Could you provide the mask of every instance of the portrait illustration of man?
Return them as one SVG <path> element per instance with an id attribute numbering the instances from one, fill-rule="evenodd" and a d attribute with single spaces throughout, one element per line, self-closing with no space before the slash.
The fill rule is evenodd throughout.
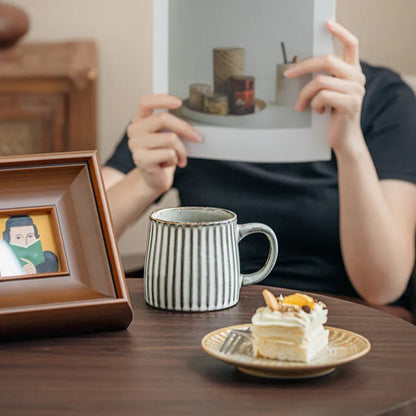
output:
<path id="1" fill-rule="evenodd" d="M 38 230 L 31 217 L 26 214 L 21 216 L 12 216 L 5 222 L 5 229 L 3 233 L 3 240 L 6 242 L 20 264 L 21 267 L 26 275 L 41 273 L 57 272 L 59 268 L 58 258 L 53 252 L 48 250 L 44 251 L 43 250 Z"/>

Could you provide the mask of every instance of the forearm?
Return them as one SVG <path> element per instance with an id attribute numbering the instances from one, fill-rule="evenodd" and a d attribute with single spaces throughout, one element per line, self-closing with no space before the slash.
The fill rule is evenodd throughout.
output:
<path id="1" fill-rule="evenodd" d="M 130 225 L 137 220 L 151 203 L 159 196 L 145 184 L 139 170 L 136 168 L 116 183 L 107 189 L 107 194 L 113 221 L 114 229 L 118 239 Z"/>
<path id="2" fill-rule="evenodd" d="M 292 65 L 285 73 L 285 77 L 298 78 L 306 74 L 319 73 L 300 92 L 295 108 L 302 112 L 309 104 L 312 110 L 322 115 L 329 108 L 331 112 L 327 135 L 327 139 L 337 158 L 340 213 L 340 233 L 342 256 L 351 282 L 361 296 L 367 301 L 374 304 L 388 303 L 397 299 L 405 290 L 414 260 L 414 234 L 416 226 L 416 188 L 404 180 L 394 184 L 380 181 L 360 128 L 360 120 L 364 96 L 366 92 L 366 78 L 362 70 L 359 58 L 359 40 L 341 25 L 330 20 L 327 24 L 328 29 L 343 45 L 343 56 L 325 55 L 308 59 Z"/>
<path id="3" fill-rule="evenodd" d="M 361 296 L 370 303 L 377 304 L 384 304 L 394 301 L 403 293 L 410 275 L 414 257 L 413 243 L 407 240 L 407 235 L 395 220 L 384 194 L 372 160 L 360 131 L 354 148 L 336 153 L 338 166 L 340 217 L 340 232 L 342 253 L 346 269 L 352 284 Z"/>
<path id="4" fill-rule="evenodd" d="M 103 168 L 103 177 L 107 192 L 115 230 L 117 237 L 120 237 L 130 224 L 137 220 L 147 207 L 161 195 L 171 189 L 174 181 L 174 175 L 177 167 L 184 168 L 187 163 L 187 154 L 184 141 L 198 143 L 203 139 L 193 125 L 171 114 L 169 110 L 176 110 L 182 105 L 182 101 L 174 96 L 162 94 L 156 94 L 143 97 L 140 101 L 137 111 L 127 129 L 127 142 L 122 143 L 121 150 L 122 158 L 118 157 L 119 164 L 131 157 L 136 167 L 125 175 L 118 170 L 108 166 Z"/>

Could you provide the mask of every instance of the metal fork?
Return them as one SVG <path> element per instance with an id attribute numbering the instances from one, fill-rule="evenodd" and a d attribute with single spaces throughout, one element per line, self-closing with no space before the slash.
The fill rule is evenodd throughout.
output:
<path id="1" fill-rule="evenodd" d="M 246 329 L 233 329 L 229 331 L 219 351 L 225 354 L 232 354 L 236 353 L 242 344 L 243 344 L 244 340 L 251 336 L 251 328 L 247 327 Z"/>

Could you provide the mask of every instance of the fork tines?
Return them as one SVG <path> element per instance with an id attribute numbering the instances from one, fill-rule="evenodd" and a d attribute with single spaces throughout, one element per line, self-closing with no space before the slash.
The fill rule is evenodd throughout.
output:
<path id="1" fill-rule="evenodd" d="M 250 327 L 244 329 L 233 329 L 229 331 L 219 351 L 225 354 L 231 354 L 236 353 L 244 341 L 251 333 Z"/>

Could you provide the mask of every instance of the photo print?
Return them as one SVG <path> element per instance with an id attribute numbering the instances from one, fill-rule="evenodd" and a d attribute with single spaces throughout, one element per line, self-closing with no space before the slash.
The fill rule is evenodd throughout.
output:
<path id="1" fill-rule="evenodd" d="M 196 126 L 204 138 L 201 144 L 187 144 L 189 156 L 205 158 L 261 162 L 287 162 L 325 160 L 330 159 L 330 150 L 325 137 L 330 114 L 318 115 L 309 110 L 298 112 L 294 108 L 300 91 L 311 79 L 312 75 L 290 80 L 283 76 L 284 71 L 298 61 L 322 54 L 333 52 L 333 40 L 326 28 L 326 21 L 335 16 L 335 0 L 154 0 L 154 92 L 171 94 L 183 99 L 183 105 L 175 114 Z"/>

